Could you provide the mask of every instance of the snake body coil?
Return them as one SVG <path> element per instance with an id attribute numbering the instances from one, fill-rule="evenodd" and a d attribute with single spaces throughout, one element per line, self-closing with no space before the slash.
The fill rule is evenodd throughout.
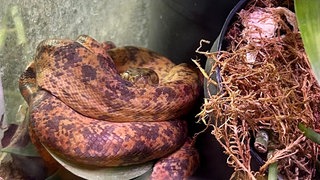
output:
<path id="1" fill-rule="evenodd" d="M 20 91 L 30 107 L 30 134 L 35 137 L 39 142 L 66 159 L 82 164 L 100 166 L 119 166 L 142 163 L 155 159 L 161 158 L 177 150 L 185 143 L 187 135 L 187 127 L 186 122 L 178 119 L 191 108 L 199 94 L 200 87 L 198 74 L 185 64 L 175 65 L 168 59 L 146 49 L 133 47 L 111 48 L 107 43 L 100 43 L 87 36 L 80 36 L 76 41 L 51 39 L 40 43 L 34 60 L 20 78 Z M 120 74 L 132 68 L 145 68 L 150 69 L 158 75 L 158 84 L 151 84 L 140 85 L 122 78 Z"/>

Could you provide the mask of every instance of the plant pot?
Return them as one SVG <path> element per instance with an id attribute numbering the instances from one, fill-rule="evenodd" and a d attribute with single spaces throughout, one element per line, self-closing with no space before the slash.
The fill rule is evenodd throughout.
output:
<path id="1" fill-rule="evenodd" d="M 225 41 L 224 37 L 227 31 L 230 24 L 235 20 L 234 18 L 237 13 L 245 6 L 248 1 L 249 0 L 240 0 L 230 12 L 224 23 L 219 35 L 211 48 L 210 52 L 215 52 L 223 50 L 225 48 L 223 45 L 224 39 Z M 205 90 L 204 93 L 204 95 L 207 99 L 209 96 L 209 94 L 216 94 L 218 90 L 219 87 L 211 85 L 213 84 L 207 84 L 207 80 L 205 77 L 204 82 L 204 89 L 206 89 L 208 85 L 209 92 Z M 214 63 L 213 60 L 208 58 L 206 62 L 205 69 L 206 73 L 209 74 L 213 64 Z M 219 83 L 221 83 L 221 79 L 218 67 L 216 70 L 216 74 L 212 74 L 212 76 L 210 76 L 210 79 L 214 80 Z"/>

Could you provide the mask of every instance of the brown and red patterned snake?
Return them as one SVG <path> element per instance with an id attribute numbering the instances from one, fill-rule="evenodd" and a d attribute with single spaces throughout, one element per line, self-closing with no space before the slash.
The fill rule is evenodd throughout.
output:
<path id="1" fill-rule="evenodd" d="M 110 43 L 100 43 L 88 36 L 82 35 L 75 40 L 57 39 L 45 40 L 38 45 L 35 57 L 20 78 L 19 85 L 21 93 L 29 105 L 30 123 L 30 134 L 35 144 L 38 142 L 67 160 L 80 164 L 108 167 L 132 165 L 160 159 L 154 168 L 154 173 L 151 177 L 155 179 L 166 176 L 171 178 L 190 176 L 194 171 L 199 158 L 197 153 L 187 136 L 187 123 L 179 118 L 190 110 L 199 95 L 201 85 L 197 71 L 184 64 L 176 65 L 166 58 L 146 49 L 131 46 L 121 47 L 115 47 Z"/>

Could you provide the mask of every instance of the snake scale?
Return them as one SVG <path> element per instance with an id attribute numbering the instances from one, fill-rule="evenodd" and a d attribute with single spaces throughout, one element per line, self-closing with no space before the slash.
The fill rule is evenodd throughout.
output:
<path id="1" fill-rule="evenodd" d="M 34 60 L 20 77 L 19 86 L 21 93 L 29 105 L 30 123 L 30 135 L 46 147 L 67 160 L 81 164 L 110 167 L 115 166 L 123 166 L 142 163 L 161 158 L 171 158 L 175 156 L 180 157 L 185 156 L 185 166 L 180 167 L 185 175 L 190 175 L 194 168 L 198 157 L 191 144 L 187 139 L 187 123 L 180 118 L 191 109 L 199 94 L 200 86 L 198 73 L 187 65 L 183 64 L 176 65 L 166 58 L 147 49 L 130 46 L 122 47 L 115 47 L 110 43 L 100 43 L 88 36 L 82 35 L 75 40 L 55 39 L 44 40 L 38 45 Z M 142 78 L 135 80 L 130 80 L 130 72 L 138 68 L 147 69 L 147 74 L 151 80 Z M 170 173 L 170 168 L 166 165 L 156 165 L 155 170 L 166 171 Z"/>

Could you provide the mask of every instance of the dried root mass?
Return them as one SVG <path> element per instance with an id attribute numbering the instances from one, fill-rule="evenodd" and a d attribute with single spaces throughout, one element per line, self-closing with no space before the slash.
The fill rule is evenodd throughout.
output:
<path id="1" fill-rule="evenodd" d="M 302 133 L 298 128 L 298 123 L 302 122 L 315 130 L 319 130 L 319 113 L 320 89 L 314 77 L 304 50 L 296 22 L 295 15 L 291 10 L 292 2 L 285 5 L 287 1 L 276 4 L 272 2 L 253 1 L 238 13 L 236 21 L 230 26 L 225 38 L 226 51 L 213 53 L 205 53 L 214 63 L 210 72 L 214 74 L 219 67 L 221 80 L 219 91 L 207 99 L 203 106 L 201 117 L 214 117 L 213 122 L 205 122 L 214 126 L 213 134 L 224 148 L 229 157 L 228 162 L 237 171 L 245 172 L 246 176 L 253 179 L 266 173 L 268 165 L 274 162 L 278 162 L 278 170 L 281 176 L 290 179 L 311 179 L 315 173 L 315 164 L 314 160 L 317 156 L 318 146 L 304 137 Z M 259 147 L 263 163 L 258 172 L 252 171 L 250 148 L 254 147 L 251 143 L 260 131 L 266 132 L 268 142 L 266 147 Z M 274 152 L 271 157 L 267 159 L 266 152 Z"/>

